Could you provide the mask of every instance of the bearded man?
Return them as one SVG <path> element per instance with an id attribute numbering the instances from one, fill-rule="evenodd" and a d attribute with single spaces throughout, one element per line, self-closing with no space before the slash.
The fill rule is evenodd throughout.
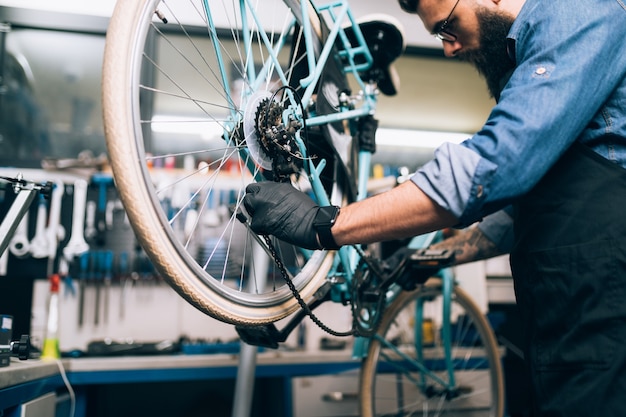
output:
<path id="1" fill-rule="evenodd" d="M 314 227 L 316 216 L 329 214 L 287 183 L 250 184 L 244 203 L 252 217 L 252 227 L 257 233 L 270 234 L 301 246 L 332 249 L 344 245 L 404 238 L 443 228 L 466 226 L 511 205 L 514 230 L 511 264 L 517 300 L 522 316 L 526 343 L 524 350 L 532 385 L 533 408 L 535 416 L 626 416 L 626 301 L 626 219 L 622 213 L 626 203 L 626 4 L 620 0 L 399 0 L 404 11 L 416 14 L 428 30 L 442 41 L 445 55 L 471 61 L 485 78 L 490 92 L 498 100 L 482 129 L 462 144 L 445 144 L 436 150 L 434 159 L 418 170 L 410 180 L 387 192 L 333 211 L 334 221 L 324 221 L 324 230 Z"/>

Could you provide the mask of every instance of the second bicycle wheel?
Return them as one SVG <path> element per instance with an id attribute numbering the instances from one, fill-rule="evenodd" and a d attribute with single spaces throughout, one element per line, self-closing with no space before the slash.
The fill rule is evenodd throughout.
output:
<path id="1" fill-rule="evenodd" d="M 252 325 L 273 322 L 295 311 L 299 307 L 276 267 L 264 242 L 248 230 L 240 215 L 241 202 L 246 185 L 255 180 L 270 180 L 278 174 L 268 143 L 281 128 L 305 133 L 301 121 L 314 106 L 297 99 L 302 93 L 299 80 L 308 74 L 306 51 L 320 51 L 323 22 L 309 4 L 303 14 L 299 5 L 310 3 L 291 0 L 222 1 L 190 0 L 119 0 L 107 32 L 103 74 L 103 101 L 105 132 L 110 160 L 117 188 L 137 238 L 160 274 L 187 301 L 210 316 L 231 324 Z M 305 301 L 310 300 L 323 282 L 332 263 L 333 253 L 319 251 L 311 252 L 275 241 L 275 247 L 295 286 Z M 337 169 L 337 161 L 331 160 L 323 174 L 324 186 L 333 204 L 339 205 L 346 199 L 340 185 L 347 171 Z M 284 162 L 287 174 L 297 186 L 306 189 L 308 185 L 302 169 L 305 154 L 293 152 L 295 162 Z M 313 133 L 305 135 L 316 155 L 333 159 L 336 154 L 319 127 L 317 138 Z M 303 36 L 303 19 L 311 20 L 312 36 Z"/>
<path id="2" fill-rule="evenodd" d="M 452 297 L 450 328 L 451 332 L 450 358 L 453 362 L 453 384 L 446 370 L 444 348 L 441 335 L 442 289 L 441 280 L 432 278 L 425 285 L 411 292 L 401 292 L 386 310 L 376 336 L 371 339 L 369 349 L 361 370 L 360 386 L 361 400 L 361 415 L 365 417 L 382 416 L 447 416 L 502 417 L 504 410 L 504 385 L 498 346 L 490 326 L 475 304 L 462 289 L 455 286 Z"/>

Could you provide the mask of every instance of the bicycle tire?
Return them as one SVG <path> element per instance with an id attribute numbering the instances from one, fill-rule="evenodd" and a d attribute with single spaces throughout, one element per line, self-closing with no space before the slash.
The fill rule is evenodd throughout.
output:
<path id="1" fill-rule="evenodd" d="M 237 15 L 238 0 L 223 12 L 231 28 L 212 33 L 207 14 L 199 19 L 205 23 L 205 28 L 194 21 L 189 24 L 176 16 L 174 8 L 181 1 L 137 0 L 118 0 L 107 33 L 103 70 L 103 115 L 108 154 L 117 190 L 137 239 L 157 271 L 173 289 L 199 310 L 223 322 L 239 325 L 261 325 L 276 321 L 294 312 L 299 305 L 277 271 L 265 248 L 237 218 L 246 185 L 261 173 L 259 161 L 244 155 L 249 139 L 241 140 L 241 119 L 235 122 L 235 118 L 259 111 L 261 101 L 275 92 L 277 81 L 269 76 L 247 96 L 227 87 L 239 82 L 243 90 L 252 90 L 252 75 L 258 65 L 255 54 L 263 61 L 268 55 L 264 45 L 248 46 L 262 38 L 258 26 L 247 33 L 252 36 L 242 47 L 245 31 L 239 28 L 242 14 Z M 282 261 L 288 268 L 295 286 L 306 303 L 311 300 L 324 281 L 333 261 L 333 252 L 317 251 L 312 254 L 276 241 Z M 263 15 L 281 25 L 293 18 L 301 24 L 300 1 L 285 0 L 280 2 L 263 1 Z M 290 46 L 288 55 L 280 61 L 289 84 L 298 88 L 297 70 L 305 58 L 298 55 L 304 42 L 297 33 L 284 34 Z M 330 167 L 325 183 L 333 204 L 340 205 L 346 199 L 340 184 L 349 182 L 346 172 Z M 181 138 L 187 129 L 202 126 L 215 137 L 186 149 Z M 310 6 L 308 14 L 317 35 L 321 37 L 323 22 Z M 227 66 L 201 52 L 212 47 L 229 60 Z M 156 124 L 155 115 L 177 111 L 185 117 L 171 117 Z M 177 133 L 164 135 L 157 131 L 157 125 L 168 129 L 181 128 Z M 169 21 L 165 25 L 154 16 L 157 8 Z M 270 41 L 276 44 L 282 40 L 273 28 Z M 204 33 L 206 38 L 201 46 L 196 42 L 196 33 Z M 328 141 L 315 144 L 318 149 L 331 147 Z M 157 59 L 166 52 L 173 54 L 175 59 Z M 279 8 L 285 21 L 279 21 L 273 8 Z M 182 191 L 183 181 L 195 184 Z M 161 155 L 154 151 L 160 146 L 166 148 Z M 166 169 L 156 167 L 157 163 L 165 161 Z M 183 4 L 195 3 L 202 10 L 200 2 L 193 0 Z M 259 101 L 251 111 L 249 105 L 255 100 Z M 241 81 L 233 81 L 234 74 L 241 76 Z M 171 100 L 183 109 L 171 107 Z M 167 164 L 173 162 L 174 168 L 167 170 Z M 312 43 L 320 48 L 319 38 Z M 222 210 L 230 204 L 231 211 Z"/>
<path id="2" fill-rule="evenodd" d="M 419 374 L 409 360 L 398 355 L 389 346 L 398 348 L 412 359 L 416 357 L 414 325 L 416 321 L 415 306 L 417 300 L 424 300 L 429 304 L 441 299 L 442 289 L 441 280 L 432 278 L 424 285 L 411 292 L 401 292 L 385 312 L 376 336 L 370 340 L 367 355 L 363 362 L 360 375 L 360 404 L 362 417 L 401 415 L 421 416 L 460 415 L 502 417 L 504 410 L 504 384 L 498 345 L 488 321 L 468 295 L 458 286 L 453 287 L 452 310 L 457 318 L 453 323 L 453 336 L 452 355 L 455 365 L 454 378 L 459 389 L 454 395 L 439 388 L 438 384 L 427 378 L 425 386 Z M 431 346 L 424 348 L 424 364 L 447 383 L 448 379 L 443 362 L 443 350 L 438 332 L 425 330 L 423 341 L 427 339 L 426 334 L 430 333 Z M 440 305 L 430 304 L 424 308 L 424 319 L 441 311 Z M 433 318 L 437 330 L 437 318 Z"/>

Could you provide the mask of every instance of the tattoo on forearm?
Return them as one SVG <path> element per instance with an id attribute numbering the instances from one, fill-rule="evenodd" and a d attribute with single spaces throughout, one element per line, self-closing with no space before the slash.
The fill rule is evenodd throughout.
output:
<path id="1" fill-rule="evenodd" d="M 461 264 L 491 258 L 503 254 L 492 241 L 491 241 L 482 233 L 478 227 L 470 227 L 447 239 L 431 246 L 432 249 L 445 249 L 455 251 L 455 264 Z"/>

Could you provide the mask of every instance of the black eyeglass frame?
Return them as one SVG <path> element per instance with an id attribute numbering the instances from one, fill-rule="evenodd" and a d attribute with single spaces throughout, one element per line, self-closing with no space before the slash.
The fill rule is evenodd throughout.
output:
<path id="1" fill-rule="evenodd" d="M 461 0 L 457 0 L 449 14 L 447 18 L 443 21 L 439 27 L 433 34 L 436 38 L 442 41 L 453 42 L 457 41 L 457 36 L 454 34 L 446 30 L 447 27 L 456 8 L 460 1 Z"/>

